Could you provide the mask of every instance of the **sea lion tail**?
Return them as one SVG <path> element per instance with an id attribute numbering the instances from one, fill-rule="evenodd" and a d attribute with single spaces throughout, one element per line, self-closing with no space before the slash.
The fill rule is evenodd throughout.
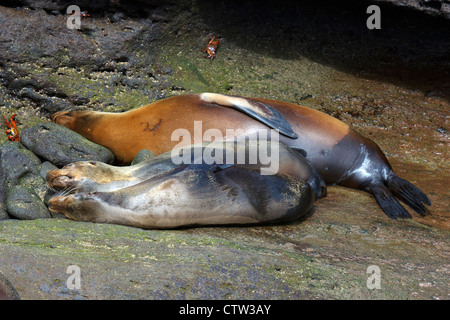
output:
<path id="1" fill-rule="evenodd" d="M 431 206 L 431 202 L 425 193 L 411 183 L 399 177 L 394 173 L 392 172 L 388 177 L 386 182 L 387 186 L 393 195 L 408 205 L 412 209 L 424 217 L 427 211 L 427 210 L 424 204 Z"/>
<path id="2" fill-rule="evenodd" d="M 424 204 L 431 205 L 431 202 L 427 196 L 418 188 L 409 182 L 399 177 L 395 173 L 391 172 L 385 182 L 372 183 L 368 189 L 374 196 L 380 206 L 386 214 L 392 219 L 405 218 L 411 218 L 410 214 L 399 202 L 396 198 L 402 201 L 419 214 L 423 216 L 426 214 L 427 210 Z"/>

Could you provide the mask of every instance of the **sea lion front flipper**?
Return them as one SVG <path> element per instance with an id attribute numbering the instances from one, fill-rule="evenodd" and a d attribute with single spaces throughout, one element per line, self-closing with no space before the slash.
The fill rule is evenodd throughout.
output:
<path id="1" fill-rule="evenodd" d="M 289 148 L 295 151 L 302 156 L 306 158 L 307 157 L 307 153 L 306 150 L 292 146 L 289 146 Z"/>
<path id="2" fill-rule="evenodd" d="M 282 134 L 296 140 L 298 136 L 293 130 L 288 121 L 275 109 L 261 102 L 247 98 L 211 93 L 202 93 L 199 98 L 206 102 L 213 103 L 223 106 L 230 107 L 240 111 L 274 129 L 278 131 Z"/>

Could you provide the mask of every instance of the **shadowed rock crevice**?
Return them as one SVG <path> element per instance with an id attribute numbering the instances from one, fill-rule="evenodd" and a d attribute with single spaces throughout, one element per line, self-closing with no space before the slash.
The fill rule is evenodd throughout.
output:
<path id="1" fill-rule="evenodd" d="M 330 0 L 308 1 L 271 0 L 242 2 L 236 0 L 219 2 L 199 1 L 196 8 L 203 20 L 209 28 L 237 46 L 262 54 L 289 60 L 306 58 L 363 77 L 368 77 L 391 82 L 401 86 L 427 91 L 431 88 L 438 90 L 443 97 L 450 100 L 450 84 L 446 80 L 450 79 L 450 20 L 430 16 L 421 12 L 394 6 L 389 3 L 377 2 L 381 11 L 381 30 L 369 30 L 365 24 L 370 15 L 366 13 L 367 7 L 374 3 L 369 1 L 334 1 Z"/>

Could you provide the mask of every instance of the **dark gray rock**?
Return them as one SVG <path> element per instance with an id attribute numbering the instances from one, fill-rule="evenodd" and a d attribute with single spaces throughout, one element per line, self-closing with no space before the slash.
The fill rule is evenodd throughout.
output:
<path id="1" fill-rule="evenodd" d="M 11 194 L 11 190 L 18 186 L 25 187 L 35 191 L 34 192 L 39 198 L 36 200 L 43 201 L 46 190 L 45 180 L 40 177 L 39 174 L 41 167 L 41 161 L 32 152 L 26 149 L 18 142 L 6 142 L 0 146 L 0 220 L 8 218 L 8 214 L 12 215 L 8 207 L 8 200 Z"/>
<path id="2" fill-rule="evenodd" d="M 47 192 L 47 188 L 45 180 L 40 175 L 42 168 L 39 158 L 30 151 L 26 149 L 18 142 L 6 142 L 0 146 L 0 220 L 9 218 L 9 216 L 21 219 L 30 219 L 46 217 L 51 217 L 43 202 Z M 48 168 L 47 164 L 44 169 Z"/>
<path id="3" fill-rule="evenodd" d="M 28 220 L 42 218 L 52 218 L 48 209 L 44 204 L 41 199 L 32 189 L 22 186 L 15 186 L 8 191 L 6 204 L 7 210 L 10 215 L 16 218 L 24 220 Z"/>
<path id="4" fill-rule="evenodd" d="M 17 291 L 8 279 L 0 272 L 0 300 L 18 300 L 21 298 L 20 297 Z"/>
<path id="5" fill-rule="evenodd" d="M 5 176 L 5 183 L 8 188 L 19 183 L 20 179 L 24 177 L 27 173 L 31 173 L 35 175 L 39 175 L 41 162 L 37 156 L 30 151 L 26 149 L 18 142 L 7 142 L 0 145 L 0 166 L 1 166 Z"/>
<path id="6" fill-rule="evenodd" d="M 46 176 L 48 172 L 52 170 L 56 170 L 59 168 L 55 166 L 55 165 L 48 161 L 46 161 L 42 163 L 40 172 L 40 176 L 44 179 L 46 179 Z"/>
<path id="7" fill-rule="evenodd" d="M 135 158 L 133 160 L 131 164 L 132 165 L 134 165 L 144 161 L 150 160 L 154 158 L 155 157 L 153 153 L 151 151 L 144 149 L 140 151 L 139 151 Z"/>
<path id="8" fill-rule="evenodd" d="M 21 178 L 17 184 L 17 186 L 20 186 L 28 188 L 38 195 L 42 202 L 44 200 L 47 190 L 47 185 L 45 179 L 43 179 L 40 175 L 31 173 L 27 173 Z"/>
<path id="9" fill-rule="evenodd" d="M 51 123 L 42 123 L 22 131 L 22 143 L 36 154 L 59 167 L 65 166 L 69 163 L 79 161 L 99 161 L 107 163 L 111 163 L 115 160 L 111 151 L 86 139 L 73 131 L 59 125 Z"/>

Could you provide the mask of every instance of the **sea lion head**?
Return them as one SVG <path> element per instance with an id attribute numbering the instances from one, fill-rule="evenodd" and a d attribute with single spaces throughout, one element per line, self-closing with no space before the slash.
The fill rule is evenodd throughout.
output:
<path id="1" fill-rule="evenodd" d="M 54 170 L 47 172 L 46 180 L 49 187 L 57 191 L 64 190 L 71 190 L 79 192 L 104 191 L 115 187 L 115 184 L 124 183 L 133 180 L 133 177 L 123 174 L 113 166 L 97 161 L 82 161 L 73 163 L 67 165 L 61 169 Z"/>
<path id="2" fill-rule="evenodd" d="M 48 205 L 50 212 L 64 214 L 68 219 L 80 221 L 93 221 L 97 219 L 92 216 L 97 216 L 97 213 L 103 211 L 98 209 L 102 204 L 101 200 L 98 196 L 98 192 L 92 192 L 88 193 L 77 193 L 65 195 L 58 195 L 50 199 Z"/>

